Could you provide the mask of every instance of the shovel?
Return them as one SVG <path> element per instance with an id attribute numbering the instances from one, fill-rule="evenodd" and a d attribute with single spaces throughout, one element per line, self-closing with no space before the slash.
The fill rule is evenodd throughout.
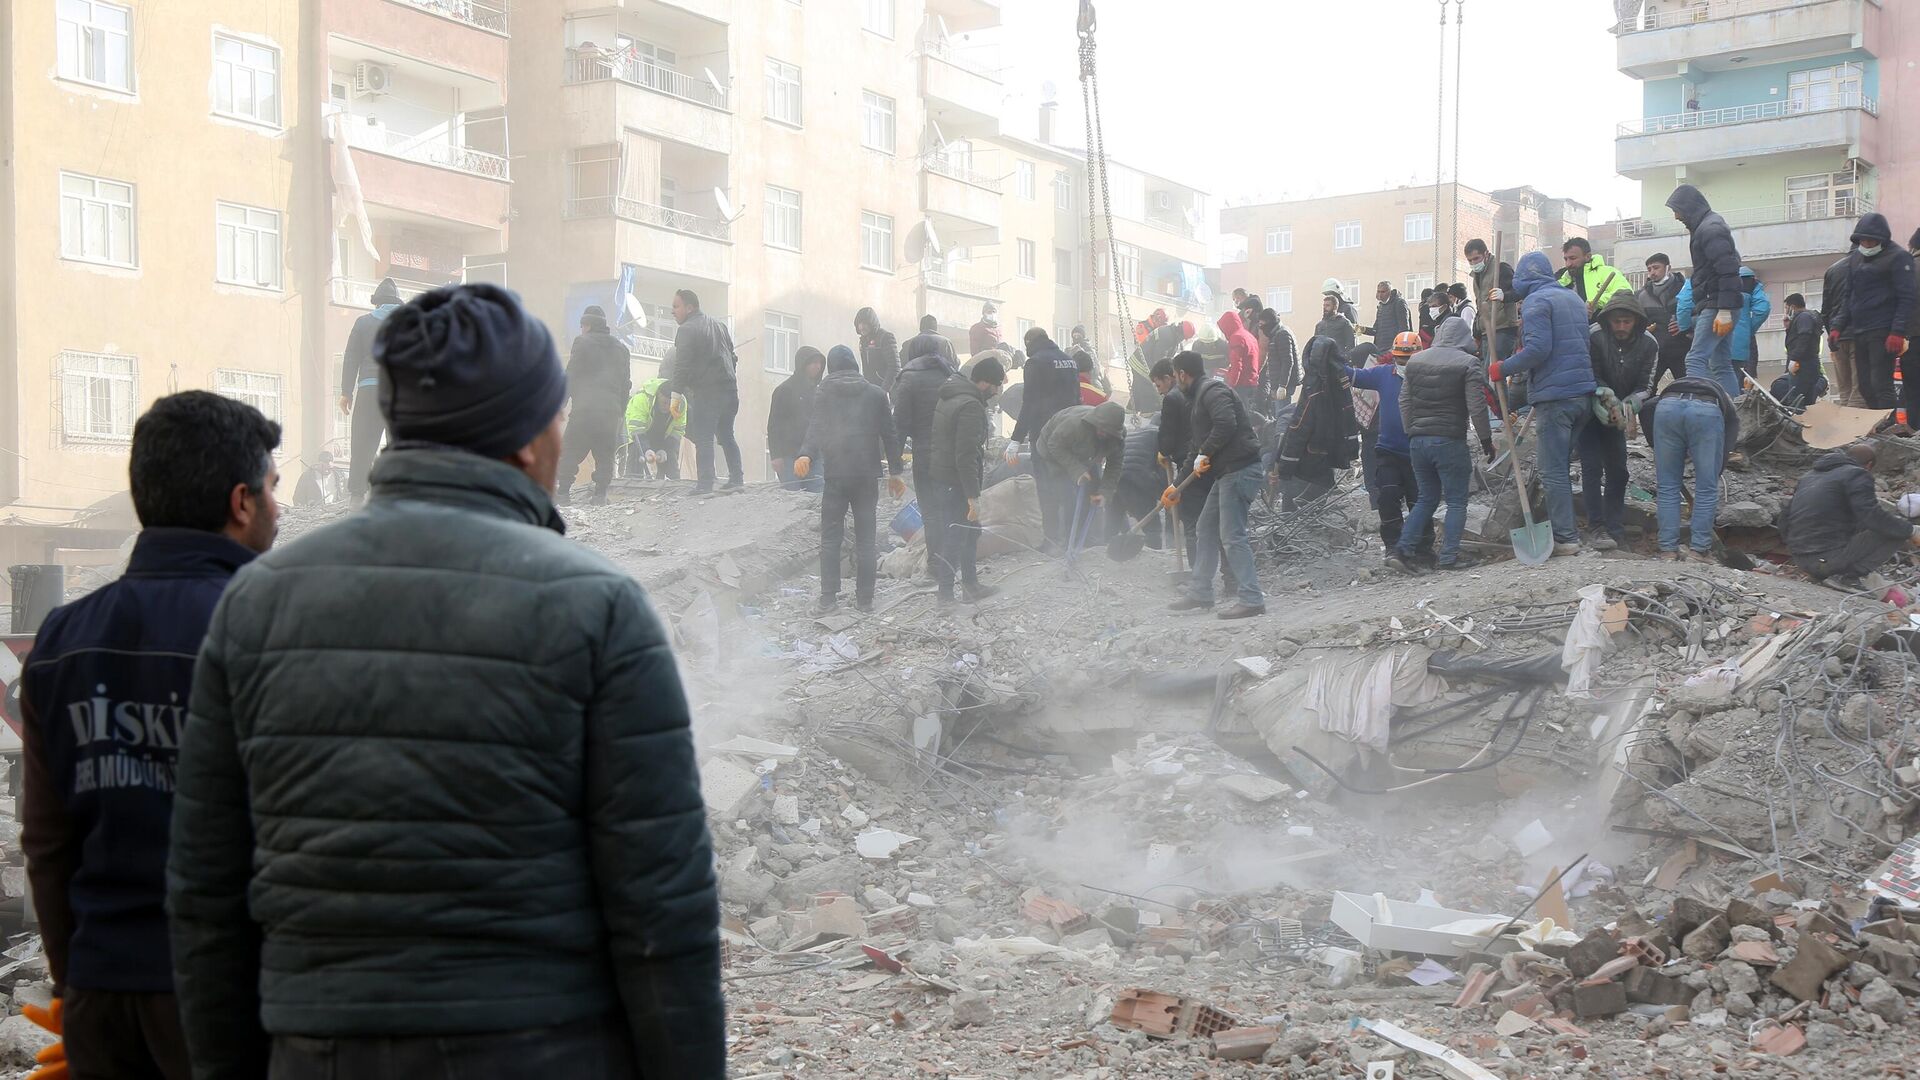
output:
<path id="1" fill-rule="evenodd" d="M 1138 555 L 1144 547 L 1146 539 L 1141 531 L 1145 524 L 1164 511 L 1166 507 L 1157 505 L 1155 510 L 1139 520 L 1126 532 L 1111 539 L 1107 546 L 1107 556 L 1115 562 L 1129 562 Z M 1181 494 L 1199 473 L 1192 473 L 1175 488 Z M 1168 515 L 1168 526 L 1176 530 L 1181 527 Z"/>
<path id="2" fill-rule="evenodd" d="M 1512 412 L 1509 406 L 1503 378 L 1495 384 L 1503 416 L 1502 428 L 1508 443 L 1507 455 L 1511 460 L 1512 472 L 1524 519 L 1524 526 L 1509 533 L 1516 559 L 1525 566 L 1542 566 L 1552 557 L 1554 545 L 1551 523 L 1534 521 L 1523 473 Z M 1492 304 L 1486 314 L 1486 339 L 1491 360 L 1499 362 L 1497 336 L 1494 325 Z"/>

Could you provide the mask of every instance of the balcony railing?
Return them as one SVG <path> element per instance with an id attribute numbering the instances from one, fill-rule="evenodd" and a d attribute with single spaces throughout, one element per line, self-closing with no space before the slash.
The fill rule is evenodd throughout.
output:
<path id="1" fill-rule="evenodd" d="M 673 339 L 653 336 L 651 331 L 641 331 L 627 338 L 631 353 L 638 358 L 664 362 L 668 351 L 673 347 Z"/>
<path id="2" fill-rule="evenodd" d="M 380 282 L 353 279 L 344 277 L 333 277 L 331 281 L 332 302 L 338 305 L 372 309 L 372 297 Z M 446 283 L 428 283 L 394 278 L 402 302 L 408 302 L 425 293 L 441 286 Z"/>
<path id="3" fill-rule="evenodd" d="M 1707 0 L 1680 9 L 1646 14 L 1640 17 L 1624 19 L 1614 27 L 1614 34 L 1619 35 L 1659 30 L 1804 6 L 1810 0 Z"/>
<path id="4" fill-rule="evenodd" d="M 924 167 L 935 173 L 997 193 L 1003 192 L 1003 183 L 1000 178 L 988 176 L 972 169 L 970 162 L 964 162 L 940 153 L 927 153 L 921 159 Z"/>
<path id="5" fill-rule="evenodd" d="M 485 123 L 505 123 L 504 118 L 497 117 L 471 123 L 458 116 L 425 132 L 407 133 L 394 130 L 380 123 L 370 123 L 367 116 L 347 114 L 345 128 L 349 144 L 357 148 L 421 163 L 455 170 L 491 180 L 510 181 L 509 159 L 504 156 L 453 143 L 453 132 L 469 130 Z"/>
<path id="6" fill-rule="evenodd" d="M 931 287 L 983 298 L 998 299 L 1001 291 L 999 285 L 953 275 L 942 267 L 923 267 L 922 276 L 923 282 Z"/>
<path id="7" fill-rule="evenodd" d="M 1687 130 L 1713 128 L 1737 124 L 1856 109 L 1877 117 L 1877 103 L 1871 98 L 1859 93 L 1847 93 L 1834 96 L 1830 101 L 1814 104 L 1776 101 L 1718 109 L 1698 110 L 1628 121 L 1618 125 L 1617 136 L 1622 138 Z"/>
<path id="8" fill-rule="evenodd" d="M 1145 220 L 1145 224 L 1151 227 L 1190 239 L 1197 239 L 1197 229 L 1190 222 L 1163 219 L 1149 216 Z"/>
<path id="9" fill-rule="evenodd" d="M 704 75 L 691 76 L 661 65 L 655 60 L 630 51 L 623 52 L 596 50 L 575 50 L 565 61 L 565 82 L 575 84 L 614 80 L 719 111 L 730 111 L 728 87 L 717 86 Z"/>
<path id="10" fill-rule="evenodd" d="M 1852 219 L 1874 209 L 1873 199 L 1864 196 L 1844 194 L 1812 196 L 1800 203 L 1725 211 L 1721 214 L 1730 227 L 1737 228 L 1834 219 Z M 1687 226 L 1676 220 L 1641 219 L 1624 220 L 1618 224 L 1618 239 L 1647 239 L 1687 235 Z"/>
<path id="11" fill-rule="evenodd" d="M 950 39 L 929 36 L 921 39 L 920 48 L 925 55 L 936 57 L 955 66 L 995 81 L 1000 81 L 1001 70 L 999 49 L 993 46 L 959 46 Z"/>
<path id="12" fill-rule="evenodd" d="M 731 243 L 731 227 L 729 222 L 619 196 L 576 196 L 569 199 L 565 216 L 570 218 L 614 217 L 638 222 L 689 235 Z"/>
<path id="13" fill-rule="evenodd" d="M 508 22 L 507 0 L 394 0 L 399 3 L 418 8 L 449 19 L 505 36 L 509 33 Z"/>

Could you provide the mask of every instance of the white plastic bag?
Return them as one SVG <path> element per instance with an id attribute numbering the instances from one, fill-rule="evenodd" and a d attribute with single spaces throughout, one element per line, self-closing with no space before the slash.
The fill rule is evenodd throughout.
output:
<path id="1" fill-rule="evenodd" d="M 1603 615 L 1606 605 L 1604 585 L 1594 584 L 1580 589 L 1581 603 L 1567 634 L 1561 661 L 1563 669 L 1569 674 L 1566 693 L 1569 698 L 1590 699 L 1594 696 L 1590 690 L 1593 672 L 1598 668 L 1601 659 L 1610 646 L 1610 636 L 1603 623 Z"/>

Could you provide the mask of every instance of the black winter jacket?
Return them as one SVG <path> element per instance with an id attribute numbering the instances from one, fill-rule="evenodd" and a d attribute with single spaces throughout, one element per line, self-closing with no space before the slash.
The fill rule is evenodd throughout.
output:
<path id="1" fill-rule="evenodd" d="M 1729 228 L 1722 216 L 1714 212 L 1705 196 L 1694 186 L 1682 183 L 1670 196 L 1665 204 L 1677 213 L 1690 232 L 1690 253 L 1694 272 L 1693 285 L 1693 309 L 1696 313 L 1709 309 L 1739 312 L 1744 298 L 1739 271 L 1741 260 Z"/>
<path id="2" fill-rule="evenodd" d="M 1191 408 L 1186 394 L 1175 384 L 1162 399 L 1158 437 L 1158 452 L 1179 467 L 1188 461 L 1191 448 L 1190 435 L 1192 423 Z"/>
<path id="3" fill-rule="evenodd" d="M 1378 351 L 1383 354 L 1390 350 L 1398 334 L 1415 329 L 1408 304 L 1398 290 L 1394 290 L 1387 301 L 1379 302 L 1372 328 L 1374 342 Z"/>
<path id="4" fill-rule="evenodd" d="M 815 393 L 820 381 L 808 377 L 805 365 L 797 365 L 798 369 L 775 388 L 770 401 L 767 438 L 770 457 L 790 462 L 799 455 L 811 421 Z"/>
<path id="5" fill-rule="evenodd" d="M 901 475 L 904 469 L 901 446 L 886 393 L 852 369 L 827 374 L 814 394 L 813 410 L 800 455 L 811 459 L 813 471 L 830 480 L 874 480 L 882 476 L 882 462 L 892 475 Z"/>
<path id="6" fill-rule="evenodd" d="M 1782 518 L 1781 534 L 1791 554 L 1797 558 L 1814 557 L 1845 548 L 1859 532 L 1871 532 L 1902 540 L 1914 535 L 1915 525 L 1884 509 L 1878 502 L 1871 473 L 1840 451 L 1822 456 L 1801 479 Z"/>
<path id="7" fill-rule="evenodd" d="M 1158 464 L 1158 430 L 1148 425 L 1127 433 L 1125 440 L 1119 494 L 1120 505 L 1128 517 L 1142 519 L 1152 512 L 1167 484 L 1167 474 Z"/>
<path id="8" fill-rule="evenodd" d="M 1659 344 L 1649 332 L 1648 321 L 1633 293 L 1621 292 L 1614 295 L 1598 314 L 1598 319 L 1589 332 L 1589 348 L 1596 384 L 1611 388 L 1621 401 L 1647 390 L 1659 360 Z M 1611 315 L 1622 312 L 1632 314 L 1636 320 L 1633 330 L 1624 345 L 1614 337 L 1610 324 Z"/>
<path id="9" fill-rule="evenodd" d="M 1277 394 L 1290 396 L 1299 383 L 1299 361 L 1294 339 L 1290 331 L 1284 324 L 1277 323 L 1273 335 L 1262 335 L 1267 344 L 1260 374 L 1260 387 L 1263 398 L 1270 400 Z"/>
<path id="10" fill-rule="evenodd" d="M 1851 267 L 1851 251 L 1829 266 L 1824 275 L 1821 317 L 1823 329 L 1827 331 L 1837 331 L 1842 324 L 1841 314 L 1846 306 L 1847 292 Z"/>
<path id="11" fill-rule="evenodd" d="M 721 1078 L 726 1067 L 715 873 L 685 699 L 664 626 L 631 576 L 584 546 L 567 542 L 549 496 L 513 466 L 459 451 L 401 442 L 375 462 L 369 507 L 259 558 L 238 575 L 216 612 L 196 669 L 172 823 L 168 889 L 178 1001 L 197 1080 L 255 1080 L 268 1074 L 268 1035 L 325 1037 L 467 1035 L 572 1024 L 612 1014 L 621 1019 L 649 1076 Z"/>
<path id="12" fill-rule="evenodd" d="M 1803 310 L 1789 318 L 1785 336 L 1788 362 L 1800 362 L 1803 366 L 1819 364 L 1822 335 L 1818 318 L 1809 310 Z"/>
<path id="13" fill-rule="evenodd" d="M 1023 395 L 1018 419 L 1012 437 L 1013 442 L 1023 442 L 1037 437 L 1048 421 L 1060 410 L 1080 404 L 1079 377 L 1076 363 L 1055 343 L 1046 340 L 1026 361 L 1023 368 Z"/>
<path id="14" fill-rule="evenodd" d="M 737 386 L 737 356 L 733 341 L 725 324 L 702 312 L 695 312 L 679 325 L 675 333 L 674 360 L 668 377 L 675 391 L 693 395 Z"/>
<path id="15" fill-rule="evenodd" d="M 872 333 L 861 338 L 859 344 L 859 359 L 862 373 L 868 382 L 878 386 L 885 392 L 891 392 L 901 368 L 901 358 L 897 341 L 892 332 L 877 327 Z"/>
<path id="16" fill-rule="evenodd" d="M 1251 420 L 1238 396 L 1219 377 L 1210 377 L 1194 386 L 1188 452 L 1184 466 L 1190 470 L 1200 455 L 1210 459 L 1209 475 L 1216 478 L 1238 471 L 1260 460 L 1259 444 Z"/>
<path id="17" fill-rule="evenodd" d="M 1302 393 L 1279 444 L 1278 467 L 1282 476 L 1306 476 L 1323 468 L 1341 469 L 1349 467 L 1359 452 L 1359 429 L 1354 410 L 1351 382 L 1343 349 L 1332 339 L 1317 336 L 1308 343 L 1304 359 Z"/>
<path id="18" fill-rule="evenodd" d="M 959 371 L 959 364 L 953 344 L 948 338 L 936 332 L 923 332 L 912 337 L 901 347 L 900 362 L 902 371 L 910 369 L 915 361 L 925 356 L 935 356 L 941 359 L 949 374 Z"/>
<path id="19" fill-rule="evenodd" d="M 895 383 L 892 393 L 894 424 L 898 436 L 903 443 L 911 440 L 914 456 L 919 459 L 929 451 L 934 413 L 942 387 L 957 371 L 957 365 L 949 367 L 947 361 L 935 353 L 924 353 L 907 363 Z"/>
<path id="20" fill-rule="evenodd" d="M 577 336 L 572 344 L 570 357 L 566 370 L 568 395 L 576 412 L 613 416 L 622 415 L 631 393 L 631 357 L 628 348 L 605 329 L 595 329 Z"/>
<path id="21" fill-rule="evenodd" d="M 1328 338 L 1337 344 L 1343 356 L 1356 345 L 1356 328 L 1350 319 L 1336 311 L 1333 315 L 1324 316 L 1316 326 L 1314 336 Z"/>
<path id="22" fill-rule="evenodd" d="M 1847 284 L 1837 328 L 1843 335 L 1861 337 L 1907 336 L 1916 294 L 1915 261 L 1909 253 L 1892 242 L 1890 229 L 1884 215 L 1869 212 L 1855 229 L 1855 239 L 1868 238 L 1880 241 L 1883 250 L 1870 259 L 1856 246 L 1848 257 Z"/>
<path id="23" fill-rule="evenodd" d="M 1644 284 L 1633 294 L 1647 320 L 1649 330 L 1662 350 L 1667 348 L 1671 335 L 1669 329 L 1675 318 L 1678 297 L 1685 284 L 1685 276 L 1670 270 L 1667 277 L 1657 285 L 1651 282 Z M 1682 327 L 1681 336 L 1686 335 L 1691 328 Z"/>
<path id="24" fill-rule="evenodd" d="M 986 395 L 966 376 L 954 375 L 940 387 L 933 417 L 929 446 L 923 450 L 916 442 L 916 456 L 923 453 L 929 456 L 933 479 L 959 488 L 967 498 L 977 498 L 982 490 L 985 456 L 984 444 L 989 434 Z"/>
<path id="25" fill-rule="evenodd" d="M 1408 438 L 1428 436 L 1465 440 L 1470 423 L 1482 444 L 1491 440 L 1484 364 L 1467 350 L 1472 341 L 1471 331 L 1462 319 L 1447 319 L 1437 329 L 1433 346 L 1411 357 L 1403 370 L 1399 406 L 1402 425 Z"/>

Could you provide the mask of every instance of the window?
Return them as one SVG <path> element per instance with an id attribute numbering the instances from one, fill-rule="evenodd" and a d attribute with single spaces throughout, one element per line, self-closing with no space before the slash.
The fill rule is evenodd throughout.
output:
<path id="1" fill-rule="evenodd" d="M 770 246 L 797 251 L 802 248 L 801 192 L 768 185 L 765 190 L 766 206 L 764 216 L 764 242 Z"/>
<path id="2" fill-rule="evenodd" d="M 1433 288 L 1436 283 L 1435 275 L 1431 272 L 1408 275 L 1405 280 L 1404 298 L 1416 303 L 1424 290 Z"/>
<path id="3" fill-rule="evenodd" d="M 136 359 L 128 356 L 63 351 L 56 360 L 59 382 L 63 432 L 68 439 L 130 441 L 135 417 L 136 391 Z"/>
<path id="4" fill-rule="evenodd" d="M 1065 326 L 1056 326 L 1054 330 L 1054 335 L 1053 340 L 1058 344 L 1066 345 L 1071 342 L 1071 332 L 1069 328 Z"/>
<path id="5" fill-rule="evenodd" d="M 1061 286 L 1071 288 L 1075 283 L 1075 260 L 1071 249 L 1054 249 L 1056 283 Z"/>
<path id="6" fill-rule="evenodd" d="M 1017 191 L 1020 197 L 1031 200 L 1036 198 L 1036 169 L 1033 162 L 1022 160 L 1016 162 L 1016 183 Z"/>
<path id="7" fill-rule="evenodd" d="M 279 53 L 277 49 L 217 34 L 214 38 L 214 111 L 219 114 L 276 127 L 280 126 Z"/>
<path id="8" fill-rule="evenodd" d="M 256 408 L 269 419 L 278 422 L 282 419 L 282 378 L 277 375 L 233 369 L 216 369 L 216 389 L 218 393 Z"/>
<path id="9" fill-rule="evenodd" d="M 1342 282 L 1343 297 L 1350 303 L 1359 303 L 1360 296 L 1358 279 Z"/>
<path id="10" fill-rule="evenodd" d="M 1291 226 L 1274 226 L 1266 229 L 1265 238 L 1265 254 L 1270 255 L 1291 254 L 1293 247 L 1293 240 Z"/>
<path id="11" fill-rule="evenodd" d="M 1020 238 L 1017 242 L 1018 273 L 1021 278 L 1032 279 L 1037 276 L 1037 246 L 1034 241 Z"/>
<path id="12" fill-rule="evenodd" d="M 57 0 L 57 70 L 60 77 L 129 92 L 134 88 L 130 42 L 131 8 L 98 0 Z"/>
<path id="13" fill-rule="evenodd" d="M 1031 319 L 1020 318 L 1016 320 L 1018 337 L 1024 342 L 1025 337 L 1027 332 L 1033 328 L 1035 324 Z"/>
<path id="14" fill-rule="evenodd" d="M 1403 240 L 1408 243 L 1431 242 L 1434 238 L 1434 215 L 1430 213 L 1406 214 L 1403 219 Z M 1356 239 L 1353 246 L 1358 246 L 1357 231 L 1358 227 L 1356 223 Z"/>
<path id="15" fill-rule="evenodd" d="M 1266 295 L 1266 305 L 1274 310 L 1279 314 L 1290 314 L 1293 310 L 1293 302 L 1292 287 L 1288 286 L 1268 288 Z"/>
<path id="16" fill-rule="evenodd" d="M 1850 169 L 1842 172 L 1788 177 L 1785 182 L 1788 220 L 1810 220 L 1831 217 L 1854 217 L 1857 211 L 1857 175 Z"/>
<path id="17" fill-rule="evenodd" d="M 219 282 L 278 291 L 281 287 L 281 243 L 280 214 L 274 211 L 226 203 L 216 203 L 216 277 Z"/>
<path id="18" fill-rule="evenodd" d="M 1053 183 L 1055 205 L 1057 210 L 1066 211 L 1072 211 L 1072 183 L 1070 173 L 1063 169 L 1056 171 Z"/>
<path id="19" fill-rule="evenodd" d="M 765 61 L 764 90 L 764 111 L 768 119 L 795 126 L 801 125 L 801 94 L 800 69 L 796 66 L 768 57 Z"/>
<path id="20" fill-rule="evenodd" d="M 868 148 L 890 154 L 895 152 L 895 104 L 894 99 L 869 91 L 862 91 L 862 145 Z"/>
<path id="21" fill-rule="evenodd" d="M 765 312 L 764 331 L 765 346 L 764 367 L 769 372 L 788 374 L 793 372 L 795 355 L 800 345 L 800 316 L 770 310 Z"/>
<path id="22" fill-rule="evenodd" d="M 62 257 L 73 260 L 130 267 L 136 266 L 134 187 L 130 184 L 71 173 L 61 173 L 61 237 Z"/>
<path id="23" fill-rule="evenodd" d="M 1861 106 L 1864 68 L 1860 63 L 1843 63 L 1837 65 L 1789 73 L 1787 107 L 1790 112 L 1805 112 Z"/>
<path id="24" fill-rule="evenodd" d="M 889 272 L 894 271 L 893 246 L 893 217 L 869 212 L 861 212 L 861 249 L 862 267 Z"/>
<path id="25" fill-rule="evenodd" d="M 864 0 L 865 7 L 864 24 L 865 29 L 885 37 L 892 38 L 895 34 L 895 0 Z"/>
<path id="26" fill-rule="evenodd" d="M 1335 251 L 1356 249 L 1362 245 L 1362 223 L 1357 220 L 1338 222 L 1334 229 L 1334 247 Z"/>
<path id="27" fill-rule="evenodd" d="M 1133 245 L 1122 243 L 1115 244 L 1119 286 L 1127 292 L 1138 295 L 1140 291 L 1140 266 L 1139 249 Z"/>

